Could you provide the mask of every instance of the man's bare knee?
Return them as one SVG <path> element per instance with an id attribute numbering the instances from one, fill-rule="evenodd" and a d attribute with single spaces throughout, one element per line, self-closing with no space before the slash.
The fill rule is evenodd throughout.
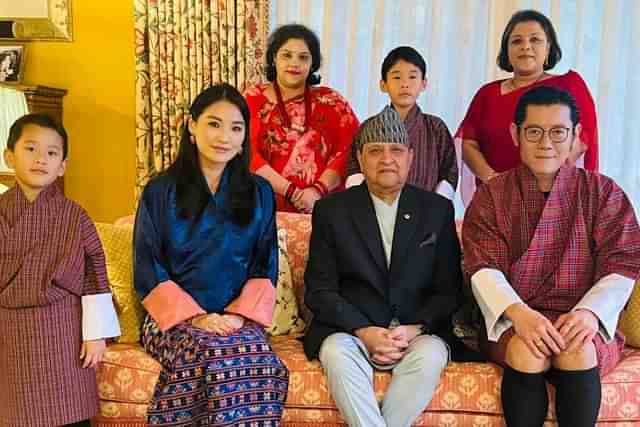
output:
<path id="1" fill-rule="evenodd" d="M 597 364 L 597 355 L 595 345 L 591 342 L 574 351 L 570 352 L 563 352 L 552 358 L 552 363 L 555 368 L 562 370 L 582 370 L 594 368 Z"/>

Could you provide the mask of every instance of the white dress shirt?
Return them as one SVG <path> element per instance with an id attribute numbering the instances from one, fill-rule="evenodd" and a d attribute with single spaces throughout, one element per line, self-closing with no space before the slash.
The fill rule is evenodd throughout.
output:
<path id="1" fill-rule="evenodd" d="M 390 266 L 393 239 L 398 206 L 399 198 L 399 194 L 396 198 L 394 202 L 390 205 L 385 202 L 381 199 L 370 193 L 373 203 L 375 211 L 385 253 L 388 267 Z"/>

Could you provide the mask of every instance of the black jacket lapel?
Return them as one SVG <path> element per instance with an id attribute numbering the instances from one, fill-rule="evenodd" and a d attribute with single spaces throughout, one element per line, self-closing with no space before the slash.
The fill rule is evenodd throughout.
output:
<path id="1" fill-rule="evenodd" d="M 351 208 L 352 218 L 357 229 L 361 237 L 366 244 L 375 262 L 384 274 L 388 273 L 387 264 L 374 207 L 366 185 L 364 181 L 357 189 L 351 202 Z"/>
<path id="2" fill-rule="evenodd" d="M 410 244 L 415 238 L 415 232 L 420 222 L 422 210 L 419 205 L 416 195 L 411 187 L 405 186 L 401 192 L 395 224 L 390 267 L 392 275 L 403 267 L 403 262 L 406 258 L 406 253 L 409 248 Z"/>

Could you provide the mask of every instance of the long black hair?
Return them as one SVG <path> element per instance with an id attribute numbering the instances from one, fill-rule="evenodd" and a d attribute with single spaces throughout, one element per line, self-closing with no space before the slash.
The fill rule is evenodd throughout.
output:
<path id="1" fill-rule="evenodd" d="M 304 41 L 308 48 L 311 54 L 312 62 L 309 74 L 306 80 L 307 85 L 314 85 L 319 84 L 321 79 L 317 72 L 320 68 L 322 59 L 319 40 L 316 34 L 312 30 L 305 26 L 300 24 L 287 24 L 276 28 L 272 34 L 268 37 L 266 56 L 266 77 L 268 81 L 272 82 L 276 80 L 277 75 L 275 63 L 275 57 L 279 49 L 290 39 L 300 39 Z"/>
<path id="2" fill-rule="evenodd" d="M 208 88 L 201 92 L 193 102 L 189 110 L 190 116 L 195 121 L 210 106 L 221 101 L 226 101 L 236 106 L 240 111 L 245 123 L 245 135 L 242 145 L 242 151 L 231 159 L 226 166 L 229 170 L 229 185 L 227 193 L 226 208 L 233 222 L 242 226 L 248 225 L 253 218 L 256 203 L 255 199 L 256 185 L 255 180 L 249 171 L 250 153 L 249 139 L 250 135 L 250 115 L 248 105 L 243 97 L 236 88 L 226 83 L 219 83 Z M 207 203 L 211 193 L 199 163 L 198 150 L 196 144 L 192 143 L 187 121 L 184 122 L 178 154 L 173 164 L 167 169 L 167 173 L 176 179 L 176 202 L 179 216 L 185 218 L 193 218 L 201 215 Z"/>

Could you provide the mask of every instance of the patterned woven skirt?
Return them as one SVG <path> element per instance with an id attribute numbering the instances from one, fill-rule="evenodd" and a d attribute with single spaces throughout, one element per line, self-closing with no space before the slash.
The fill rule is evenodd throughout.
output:
<path id="1" fill-rule="evenodd" d="M 162 333 L 151 317 L 147 316 L 143 329 L 143 343 L 145 350 L 161 363 L 163 367 L 148 412 L 149 425 L 179 427 L 232 426 L 261 427 L 278 426 L 282 415 L 288 387 L 288 370 L 272 350 L 262 327 L 250 321 L 246 322 L 244 327 L 229 336 L 218 336 L 184 323 Z"/>

